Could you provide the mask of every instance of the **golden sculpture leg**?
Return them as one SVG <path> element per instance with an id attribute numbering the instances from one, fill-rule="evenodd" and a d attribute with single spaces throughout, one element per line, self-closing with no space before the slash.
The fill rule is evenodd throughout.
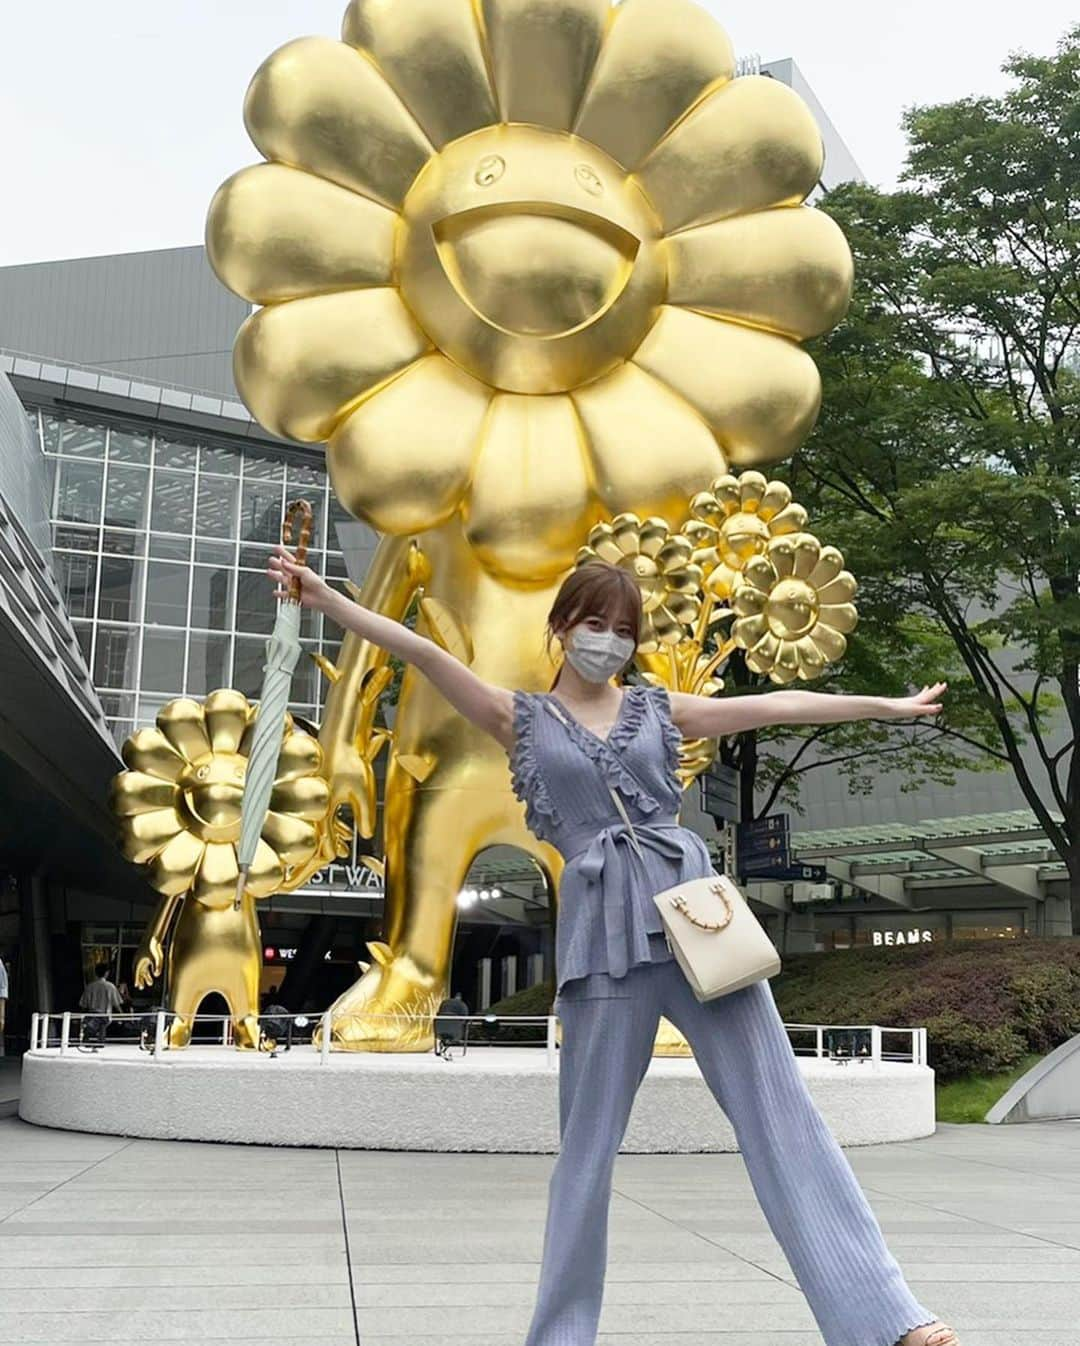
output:
<path id="1" fill-rule="evenodd" d="M 258 1049 L 259 984 L 262 964 L 260 935 L 253 898 L 245 896 L 240 910 L 207 908 L 195 902 L 186 902 L 178 920 L 169 955 L 169 1006 L 176 1015 L 169 1034 L 171 1048 L 184 1048 L 190 1041 L 194 1017 L 206 996 L 216 992 L 225 998 L 232 1021 L 235 1046 L 242 1050 Z"/>

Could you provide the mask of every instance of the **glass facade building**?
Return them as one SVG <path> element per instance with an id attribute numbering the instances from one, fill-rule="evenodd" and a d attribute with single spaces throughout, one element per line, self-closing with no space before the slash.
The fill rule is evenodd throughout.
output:
<path id="1" fill-rule="evenodd" d="M 54 554 L 58 582 L 116 742 L 120 744 L 138 727 L 151 724 L 163 703 L 182 694 L 200 699 L 217 687 L 232 686 L 251 697 L 259 696 L 265 640 L 274 622 L 275 606 L 266 568 L 288 501 L 301 496 L 312 504 L 315 521 L 308 563 L 332 582 L 344 583 L 346 571 L 334 524 L 347 517 L 331 495 L 322 459 L 256 444 L 155 430 L 148 426 L 30 407 L 27 412 L 47 464 Z M 327 683 L 310 657 L 297 664 L 290 707 L 299 717 L 318 722 Z M 303 610 L 303 649 L 336 659 L 343 632 L 320 613 Z"/>

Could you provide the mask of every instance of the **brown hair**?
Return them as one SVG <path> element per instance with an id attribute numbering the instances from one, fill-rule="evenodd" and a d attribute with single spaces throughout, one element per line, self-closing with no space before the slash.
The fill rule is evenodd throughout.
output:
<path id="1" fill-rule="evenodd" d="M 555 596 L 548 614 L 544 645 L 550 658 L 555 626 L 566 630 L 587 616 L 611 617 L 615 623 L 624 618 L 631 625 L 635 648 L 641 637 L 642 603 L 639 585 L 625 569 L 597 558 L 592 558 L 566 576 Z M 557 685 L 561 671 L 561 664 L 552 683 L 552 689 Z M 633 657 L 632 653 L 620 674 L 620 681 Z"/>

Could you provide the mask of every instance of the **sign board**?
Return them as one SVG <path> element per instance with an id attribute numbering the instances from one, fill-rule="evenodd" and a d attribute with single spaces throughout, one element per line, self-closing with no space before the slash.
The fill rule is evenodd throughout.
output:
<path id="1" fill-rule="evenodd" d="M 703 812 L 711 816 L 718 822 L 738 822 L 740 811 L 740 787 L 739 774 L 735 768 L 715 762 L 699 777 L 700 791 L 700 805 Z"/>
<path id="2" fill-rule="evenodd" d="M 749 822 L 739 824 L 737 830 L 738 864 L 739 873 L 745 878 L 760 876 L 772 877 L 791 868 L 789 819 L 787 814 L 776 814 Z"/>
<path id="3" fill-rule="evenodd" d="M 801 882 L 815 884 L 821 884 L 827 882 L 828 876 L 825 866 L 821 865 L 792 861 L 782 870 L 770 871 L 770 879 L 783 882 Z"/>

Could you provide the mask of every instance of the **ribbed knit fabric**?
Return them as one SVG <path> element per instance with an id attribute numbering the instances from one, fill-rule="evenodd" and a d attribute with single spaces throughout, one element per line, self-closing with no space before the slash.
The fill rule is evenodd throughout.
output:
<path id="1" fill-rule="evenodd" d="M 650 945 L 649 934 L 664 929 L 652 895 L 683 880 L 712 874 L 711 857 L 701 836 L 676 822 L 683 791 L 675 773 L 680 735 L 672 721 L 666 687 L 636 684 L 627 686 L 616 722 L 605 740 L 583 727 L 560 705 L 561 720 L 545 706 L 551 694 L 514 692 L 515 741 L 510 760 L 513 791 L 526 804 L 526 823 L 536 836 L 553 844 L 566 860 L 559 884 L 555 954 L 557 990 L 569 980 L 602 971 L 619 978 L 635 963 L 671 959 L 664 941 Z M 638 837 L 645 860 L 638 858 L 629 832 L 609 794 L 608 785 L 617 790 Z"/>
<path id="2" fill-rule="evenodd" d="M 551 1176 L 538 1296 L 524 1346 L 595 1346 L 607 1260 L 607 1227 L 614 1161 L 626 1129 L 635 1093 L 648 1067 L 661 1013 L 683 1032 L 712 1094 L 731 1122 L 757 1198 L 807 1300 L 827 1346 L 892 1346 L 910 1329 L 935 1321 L 936 1315 L 912 1295 L 844 1154 L 812 1102 L 766 980 L 703 1004 L 697 1000 L 676 961 L 636 965 L 621 980 L 598 974 L 569 984 L 555 1002 L 563 1032 L 559 1067 L 560 1151 Z M 738 1306 L 732 1308 L 730 1330 L 738 1331 Z"/>
<path id="3" fill-rule="evenodd" d="M 514 692 L 515 741 L 510 760 L 514 792 L 525 802 L 529 829 L 557 847 L 567 860 L 560 882 L 556 944 L 556 1011 L 563 1024 L 559 1074 L 560 1152 L 552 1172 L 537 1299 L 525 1346 L 594 1346 L 601 1308 L 607 1257 L 607 1227 L 613 1168 L 638 1087 L 648 1067 L 661 1014 L 681 1029 L 717 1102 L 732 1123 L 754 1190 L 829 1346 L 893 1346 L 907 1331 L 936 1319 L 910 1292 L 849 1164 L 809 1095 L 766 980 L 702 1005 L 667 948 L 652 894 L 684 879 L 714 872 L 703 839 L 675 822 L 682 791 L 675 776 L 680 735 L 672 721 L 666 688 L 636 685 L 627 688 L 617 721 L 605 742 L 568 716 L 564 725 L 543 704 L 550 694 Z M 645 851 L 639 859 L 605 784 L 617 788 Z"/>

